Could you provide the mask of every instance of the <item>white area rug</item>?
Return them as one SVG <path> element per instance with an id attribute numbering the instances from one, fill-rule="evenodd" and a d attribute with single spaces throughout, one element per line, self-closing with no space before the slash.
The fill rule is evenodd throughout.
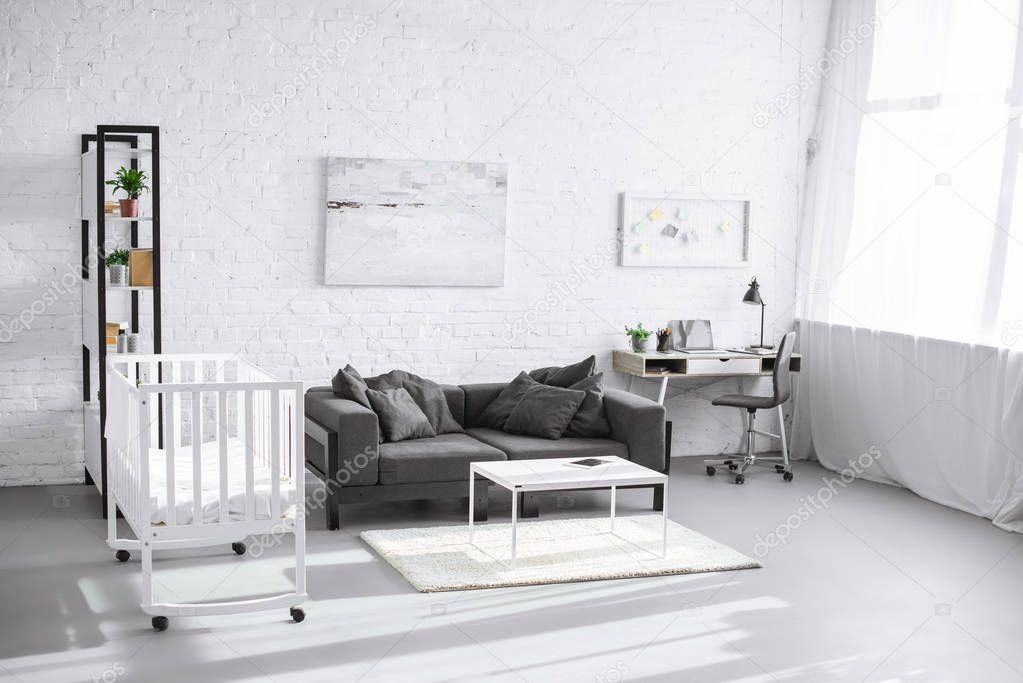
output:
<path id="1" fill-rule="evenodd" d="M 661 515 L 618 517 L 614 534 L 610 534 L 610 520 L 606 518 L 525 521 L 518 524 L 517 561 L 511 564 L 511 524 L 477 524 L 473 546 L 468 543 L 468 525 L 456 526 L 364 531 L 360 536 L 421 592 L 430 592 L 544 584 L 757 568 L 759 563 L 737 551 L 669 520 L 667 557 L 661 557 Z"/>

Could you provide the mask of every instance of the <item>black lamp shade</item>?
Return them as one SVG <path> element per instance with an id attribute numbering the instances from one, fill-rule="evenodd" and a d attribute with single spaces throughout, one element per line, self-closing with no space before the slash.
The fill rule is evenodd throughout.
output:
<path id="1" fill-rule="evenodd" d="M 750 305 L 764 305 L 759 292 L 759 284 L 755 277 L 751 282 L 748 289 L 743 298 L 743 303 Z"/>

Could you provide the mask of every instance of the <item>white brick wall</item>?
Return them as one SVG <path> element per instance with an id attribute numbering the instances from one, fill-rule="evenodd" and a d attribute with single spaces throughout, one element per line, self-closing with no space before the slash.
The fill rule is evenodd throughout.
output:
<path id="1" fill-rule="evenodd" d="M 276 374 L 321 385 L 346 361 L 371 374 L 400 366 L 448 382 L 510 379 L 518 370 L 597 354 L 602 369 L 609 370 L 611 348 L 624 344 L 623 325 L 642 319 L 650 328 L 676 317 L 712 317 L 721 342 L 748 344 L 758 311 L 738 304 L 750 275 L 760 275 L 772 328 L 780 334 L 791 324 L 795 269 L 794 246 L 803 153 L 816 98 L 813 89 L 783 117 L 758 127 L 751 123 L 756 104 L 772 101 L 820 51 L 828 5 L 822 0 L 667 0 L 646 3 L 575 0 L 481 3 L 470 0 L 431 2 L 261 0 L 257 2 L 15 2 L 0 9 L 4 82 L 0 102 L 0 340 L 0 391 L 0 485 L 81 480 L 82 464 L 80 289 L 61 292 L 60 278 L 79 262 L 79 135 L 102 123 L 159 124 L 162 132 L 164 184 L 165 351 L 239 351 Z M 324 175 L 327 155 L 503 161 L 511 165 L 506 286 L 490 289 L 325 287 L 322 283 Z M 755 199 L 754 267 L 747 270 L 625 269 L 605 260 L 574 289 L 569 276 L 615 234 L 619 191 L 668 190 L 682 183 L 714 193 L 750 192 Z M 701 454 L 736 448 L 739 418 L 680 394 L 667 401 L 675 426 L 675 454 Z M 529 330 L 508 340 L 507 328 L 529 314 Z M 21 314 L 30 317 L 30 329 L 4 334 Z M 736 388 L 724 382 L 705 391 L 711 395 Z"/>

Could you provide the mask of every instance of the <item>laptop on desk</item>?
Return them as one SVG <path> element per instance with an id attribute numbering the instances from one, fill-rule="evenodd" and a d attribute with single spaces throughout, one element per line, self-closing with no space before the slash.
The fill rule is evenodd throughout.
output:
<path id="1" fill-rule="evenodd" d="M 694 320 L 673 320 L 668 323 L 671 331 L 674 351 L 689 354 L 711 354 L 720 353 L 721 349 L 714 347 L 712 327 L 710 320 L 692 319 Z"/>

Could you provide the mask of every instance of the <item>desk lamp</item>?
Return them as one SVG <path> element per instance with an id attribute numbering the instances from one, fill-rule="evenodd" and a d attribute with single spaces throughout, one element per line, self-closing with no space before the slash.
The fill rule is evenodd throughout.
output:
<path id="1" fill-rule="evenodd" d="M 761 309 L 760 344 L 750 346 L 751 349 L 770 349 L 774 346 L 764 344 L 764 318 L 766 306 L 760 295 L 759 288 L 759 284 L 755 276 L 749 285 L 749 289 L 745 294 L 742 301 L 746 304 L 754 306 L 760 305 Z"/>

